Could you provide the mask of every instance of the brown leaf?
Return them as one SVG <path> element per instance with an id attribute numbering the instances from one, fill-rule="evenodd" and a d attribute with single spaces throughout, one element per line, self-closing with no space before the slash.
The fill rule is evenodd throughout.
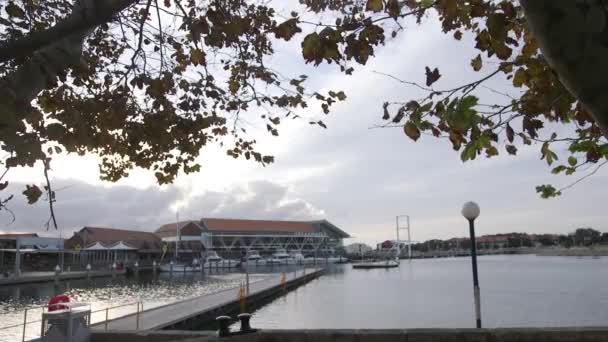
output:
<path id="1" fill-rule="evenodd" d="M 420 131 L 416 125 L 410 121 L 408 121 L 404 126 L 404 131 L 407 136 L 413 140 L 416 141 L 420 138 Z"/>
<path id="2" fill-rule="evenodd" d="M 438 68 L 435 68 L 435 69 L 431 71 L 431 69 L 427 66 L 426 68 L 425 66 L 426 82 L 426 86 L 430 86 L 429 87 L 438 80 L 441 76 L 441 74 L 439 72 Z"/>
<path id="3" fill-rule="evenodd" d="M 38 186 L 34 185 L 26 185 L 26 190 L 23 191 L 22 194 L 25 195 L 28 201 L 28 204 L 33 204 L 38 201 L 38 200 L 42 194 L 42 192 Z"/>
<path id="4" fill-rule="evenodd" d="M 368 0 L 366 6 L 366 10 L 369 11 L 378 12 L 382 11 L 383 7 L 383 3 L 382 0 Z"/>
<path id="5" fill-rule="evenodd" d="M 471 66 L 473 67 L 474 71 L 479 71 L 482 67 L 482 61 L 480 53 L 479 55 L 478 53 L 477 57 L 472 60 L 471 61 Z"/>

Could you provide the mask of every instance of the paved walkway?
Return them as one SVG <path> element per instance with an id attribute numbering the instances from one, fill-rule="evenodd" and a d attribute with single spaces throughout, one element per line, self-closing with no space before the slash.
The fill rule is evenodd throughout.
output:
<path id="1" fill-rule="evenodd" d="M 130 330 L 128 331 L 139 330 L 154 330 L 163 328 L 185 320 L 188 318 L 200 315 L 238 300 L 238 296 L 239 288 L 233 288 L 215 293 L 193 298 L 140 312 L 139 315 L 133 314 L 105 322 L 101 322 L 93 325 L 92 329 L 97 330 L 121 331 Z M 260 292 L 264 291 L 281 284 L 281 274 L 250 283 L 250 295 L 254 295 Z M 286 281 L 290 282 L 315 273 L 320 274 L 323 269 L 307 269 L 304 276 L 302 270 L 298 270 L 296 275 L 292 272 L 286 274 Z M 137 321 L 139 318 L 139 325 Z"/>

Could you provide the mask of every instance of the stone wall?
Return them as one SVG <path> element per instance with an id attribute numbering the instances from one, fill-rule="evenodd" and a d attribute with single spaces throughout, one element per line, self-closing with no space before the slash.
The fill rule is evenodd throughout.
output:
<path id="1" fill-rule="evenodd" d="M 235 336 L 220 339 L 212 332 L 175 331 L 149 332 L 96 332 L 92 334 L 91 342 L 166 342 L 170 341 L 191 342 L 573 342 L 578 341 L 593 342 L 608 341 L 608 327 L 590 327 L 588 328 L 518 328 L 496 329 L 421 329 L 399 330 L 266 330 L 251 334 Z"/>

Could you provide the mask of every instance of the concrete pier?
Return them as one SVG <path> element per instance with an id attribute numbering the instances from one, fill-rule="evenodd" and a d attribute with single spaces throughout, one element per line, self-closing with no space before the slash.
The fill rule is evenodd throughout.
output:
<path id="1" fill-rule="evenodd" d="M 242 303 L 239 300 L 239 288 L 230 289 L 154 308 L 92 325 L 93 331 L 122 331 L 141 330 L 178 329 L 187 330 L 214 321 L 217 316 L 238 311 Z M 322 275 L 325 269 L 317 269 L 298 270 L 298 273 L 291 272 L 250 283 L 250 293 L 245 298 L 246 305 L 255 305 L 256 302 L 260 302 L 281 294 Z"/>

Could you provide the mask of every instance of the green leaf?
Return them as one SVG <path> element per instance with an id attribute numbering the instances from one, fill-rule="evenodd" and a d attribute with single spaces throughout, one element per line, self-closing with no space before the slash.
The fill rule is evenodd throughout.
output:
<path id="1" fill-rule="evenodd" d="M 420 131 L 416 125 L 410 121 L 408 121 L 404 126 L 404 131 L 407 136 L 413 140 L 416 141 L 420 138 Z"/>
<path id="2" fill-rule="evenodd" d="M 479 118 L 477 111 L 473 108 L 478 105 L 478 98 L 474 96 L 470 95 L 463 98 L 456 102 L 451 103 L 449 107 L 454 109 L 448 112 L 448 119 L 450 126 L 462 131 L 466 131 L 472 127 L 478 122 Z"/>
<path id="3" fill-rule="evenodd" d="M 599 147 L 599 153 L 605 157 L 607 157 L 608 159 L 608 144 L 604 144 Z"/>
<path id="4" fill-rule="evenodd" d="M 461 155 L 461 160 L 464 162 L 475 159 L 477 155 L 477 147 L 475 142 L 469 142 L 465 147 L 462 152 Z"/>
<path id="5" fill-rule="evenodd" d="M 572 156 L 571 155 L 568 159 L 568 164 L 573 167 L 577 165 L 578 161 L 576 157 Z"/>
<path id="6" fill-rule="evenodd" d="M 542 198 L 546 199 L 559 196 L 561 195 L 561 192 L 556 189 L 551 185 L 541 185 L 536 187 L 536 192 L 540 194 Z"/>
<path id="7" fill-rule="evenodd" d="M 554 168 L 553 168 L 551 172 L 554 174 L 558 174 L 566 170 L 568 168 L 564 165 L 559 165 L 561 166 L 558 166 Z"/>

